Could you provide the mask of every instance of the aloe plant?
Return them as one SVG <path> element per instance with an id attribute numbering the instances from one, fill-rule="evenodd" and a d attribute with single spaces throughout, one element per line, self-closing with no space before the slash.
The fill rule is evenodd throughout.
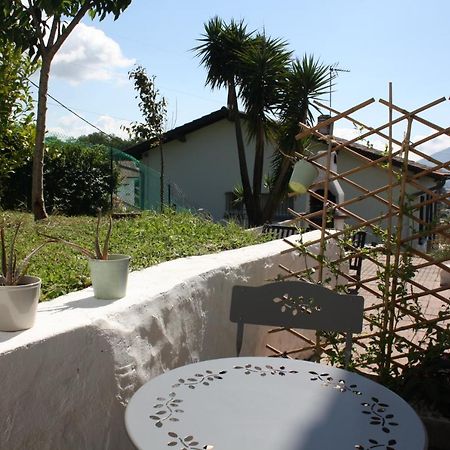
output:
<path id="1" fill-rule="evenodd" d="M 1 264 L 2 278 L 0 281 L 0 285 L 7 286 L 13 286 L 19 284 L 20 280 L 26 273 L 30 263 L 31 258 L 46 245 L 51 242 L 55 242 L 52 239 L 45 241 L 29 253 L 22 261 L 18 262 L 15 247 L 17 238 L 22 222 L 20 221 L 14 225 L 14 232 L 9 247 L 6 243 L 5 232 L 5 224 L 0 225 Z"/>
<path id="2" fill-rule="evenodd" d="M 92 251 L 87 248 L 80 245 L 64 239 L 63 238 L 51 236 L 44 234 L 42 235 L 55 242 L 59 242 L 68 246 L 74 249 L 82 254 L 87 257 L 93 259 L 108 260 L 109 245 L 112 228 L 112 218 L 113 217 L 109 216 L 108 228 L 105 239 L 102 246 L 100 244 L 100 240 L 99 236 L 100 232 L 101 214 L 99 214 L 97 219 L 95 239 L 94 242 L 94 251 Z"/>

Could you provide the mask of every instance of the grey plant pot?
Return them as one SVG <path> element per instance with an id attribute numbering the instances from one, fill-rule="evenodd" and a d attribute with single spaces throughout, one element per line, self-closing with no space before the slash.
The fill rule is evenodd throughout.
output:
<path id="1" fill-rule="evenodd" d="M 14 286 L 0 286 L 0 331 L 17 331 L 31 328 L 35 322 L 37 307 L 40 295 L 41 279 L 33 276 L 24 276 L 21 280 L 21 284 Z"/>
<path id="2" fill-rule="evenodd" d="M 94 296 L 98 299 L 109 300 L 118 299 L 124 297 L 126 294 L 130 256 L 119 254 L 110 254 L 107 260 L 93 259 L 89 259 L 89 265 L 91 276 L 92 285 L 94 290 Z"/>

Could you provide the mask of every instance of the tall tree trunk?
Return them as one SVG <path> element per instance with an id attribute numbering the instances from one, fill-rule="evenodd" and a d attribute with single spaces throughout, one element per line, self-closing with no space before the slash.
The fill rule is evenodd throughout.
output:
<path id="1" fill-rule="evenodd" d="M 35 146 L 33 158 L 32 179 L 32 191 L 31 196 L 32 210 L 35 220 L 40 220 L 48 217 L 45 208 L 43 192 L 43 178 L 44 156 L 44 146 L 47 104 L 47 98 L 49 75 L 51 63 L 53 55 L 45 54 L 42 57 L 42 63 L 40 72 L 38 102 L 36 127 Z"/>
<path id="2" fill-rule="evenodd" d="M 275 183 L 269 195 L 269 197 L 263 211 L 263 219 L 265 222 L 271 220 L 274 214 L 276 209 L 285 196 L 287 191 L 288 185 L 293 169 L 293 165 L 292 161 L 289 157 L 283 156 Z M 301 141 L 296 143 L 297 147 L 294 147 L 289 150 L 284 150 L 285 154 L 293 158 L 296 152 L 304 155 L 304 145 Z M 306 114 L 298 121 L 304 123 L 305 123 L 307 119 Z"/>
<path id="3" fill-rule="evenodd" d="M 280 170 L 278 176 L 270 193 L 265 206 L 262 214 L 262 218 L 263 222 L 271 221 L 275 211 L 277 207 L 282 200 L 285 195 L 291 174 L 292 174 L 292 166 L 291 162 L 288 158 L 284 157 L 281 164 Z"/>
<path id="4" fill-rule="evenodd" d="M 263 176 L 264 152 L 265 142 L 265 138 L 263 125 L 260 120 L 257 126 L 257 131 L 255 139 L 255 156 L 253 174 L 253 194 L 255 209 L 255 225 L 261 225 L 263 222 L 262 212 L 261 191 Z"/>
<path id="5" fill-rule="evenodd" d="M 41 56 L 41 67 L 39 85 L 35 146 L 33 159 L 31 205 L 35 220 L 40 220 L 48 217 L 45 208 L 43 192 L 44 143 L 45 135 L 47 104 L 48 83 L 51 64 L 54 56 L 78 23 L 79 23 L 88 10 L 94 6 L 94 0 L 86 0 L 80 8 L 58 36 L 58 31 L 61 24 L 61 16 L 58 14 L 54 15 L 51 26 L 46 37 L 47 43 L 44 38 L 39 32 L 39 48 Z M 39 30 L 41 18 L 36 15 L 37 8 L 33 6 L 30 10 L 33 18 L 34 26 Z"/>
<path id="6" fill-rule="evenodd" d="M 245 148 L 244 144 L 241 124 L 238 107 L 236 92 L 234 83 L 229 83 L 228 89 L 229 89 L 228 99 L 231 106 L 232 104 L 231 113 L 231 117 L 234 122 L 237 145 L 240 172 L 243 189 L 244 203 L 247 213 L 250 227 L 256 225 L 255 209 L 255 205 L 249 178 L 245 152 Z"/>

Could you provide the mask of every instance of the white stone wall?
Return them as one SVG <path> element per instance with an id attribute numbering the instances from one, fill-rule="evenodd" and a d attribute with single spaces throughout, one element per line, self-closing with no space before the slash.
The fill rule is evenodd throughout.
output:
<path id="1" fill-rule="evenodd" d="M 272 242 L 217 254 L 174 260 L 131 274 L 126 298 L 114 301 L 95 300 L 91 287 L 39 305 L 36 324 L 32 329 L 13 333 L 0 332 L 0 376 L 2 391 L 0 403 L 0 450 L 78 450 L 133 449 L 125 431 L 123 419 L 125 405 L 137 388 L 153 377 L 167 370 L 195 361 L 235 355 L 236 325 L 229 322 L 229 307 L 232 286 L 236 284 L 261 284 L 280 273 L 279 262 L 297 271 L 304 260 L 291 252 L 281 256 L 280 251 L 290 247 L 282 241 Z M 261 349 L 261 338 L 265 330 L 255 326 L 248 326 L 245 331 L 243 355 L 259 353 Z M 310 236 L 314 239 L 318 233 L 312 232 Z"/>

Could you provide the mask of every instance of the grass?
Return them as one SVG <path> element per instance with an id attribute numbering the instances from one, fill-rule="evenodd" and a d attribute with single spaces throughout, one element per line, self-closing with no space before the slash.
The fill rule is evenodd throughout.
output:
<path id="1" fill-rule="evenodd" d="M 188 213 L 177 213 L 169 211 L 162 214 L 151 212 L 144 212 L 140 217 L 114 220 L 109 253 L 121 253 L 131 255 L 131 270 L 137 270 L 170 260 L 183 257 L 212 253 L 247 246 L 266 241 L 268 237 L 246 231 L 234 224 L 224 226 Z M 48 300 L 75 290 L 82 289 L 90 285 L 87 259 L 61 243 L 51 243 L 32 258 L 28 273 L 42 278 L 42 288 L 41 301 Z M 38 233 L 61 237 L 93 250 L 95 231 L 96 217 L 75 217 L 53 216 L 42 222 L 34 223 L 31 215 L 13 212 L 7 212 L 2 214 L 7 221 L 13 223 L 21 219 L 23 223 L 16 247 L 19 260 L 44 240 Z M 106 232 L 106 220 L 102 229 Z"/>

